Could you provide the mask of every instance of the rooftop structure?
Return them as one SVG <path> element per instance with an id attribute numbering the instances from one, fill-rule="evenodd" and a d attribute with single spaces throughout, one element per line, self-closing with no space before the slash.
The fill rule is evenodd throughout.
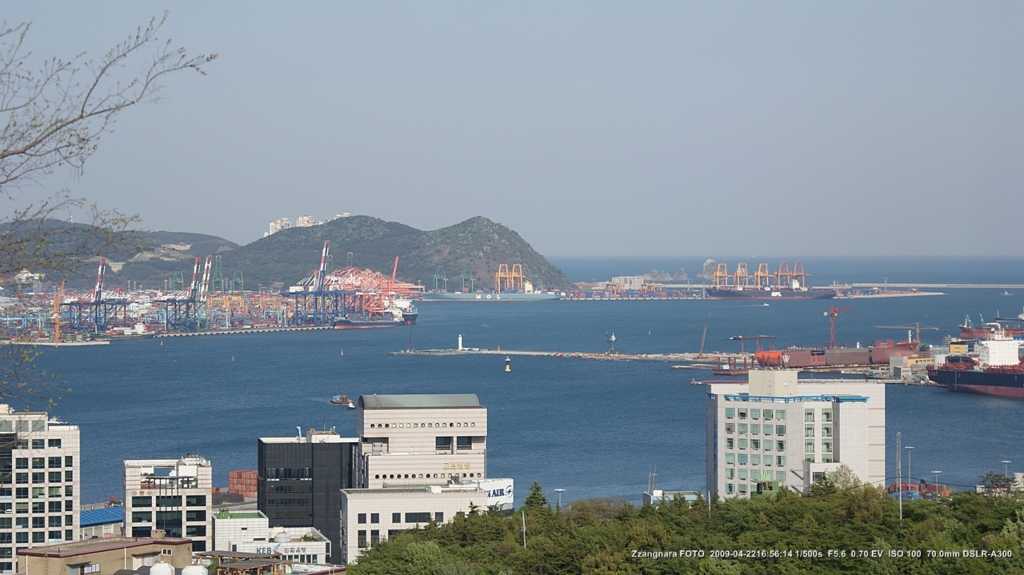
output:
<path id="1" fill-rule="evenodd" d="M 138 569 L 162 561 L 178 569 L 191 565 L 192 541 L 182 538 L 116 538 L 94 539 L 44 546 L 20 551 L 18 555 L 18 572 L 27 574 L 62 573 L 113 573 L 120 569 Z"/>

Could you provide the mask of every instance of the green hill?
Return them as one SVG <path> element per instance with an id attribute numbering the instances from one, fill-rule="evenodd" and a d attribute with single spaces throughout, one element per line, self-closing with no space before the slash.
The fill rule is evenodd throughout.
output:
<path id="1" fill-rule="evenodd" d="M 421 231 L 406 225 L 367 216 L 354 216 L 330 221 L 322 225 L 284 230 L 241 247 L 211 236 L 158 232 L 149 241 L 152 249 L 132 257 L 109 281 L 124 284 L 129 280 L 139 282 L 144 286 L 160 286 L 177 271 L 185 272 L 186 280 L 191 275 L 192 257 L 221 254 L 222 273 L 229 279 L 236 272 L 241 272 L 247 289 L 287 287 L 311 274 L 319 265 L 323 242 L 330 239 L 333 270 L 347 266 L 351 254 L 352 265 L 390 274 L 396 256 L 400 257 L 397 279 L 433 288 L 436 270 L 441 266 L 447 274 L 449 290 L 457 290 L 460 286 L 459 277 L 468 266 L 477 288 L 493 288 L 495 272 L 500 264 L 521 264 L 526 278 L 538 288 L 566 289 L 572 286 L 565 275 L 534 250 L 513 230 L 482 217 L 476 217 L 455 225 L 432 231 Z"/>

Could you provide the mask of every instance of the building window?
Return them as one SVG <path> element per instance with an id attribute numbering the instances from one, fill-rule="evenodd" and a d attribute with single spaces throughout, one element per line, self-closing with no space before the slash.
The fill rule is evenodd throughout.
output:
<path id="1" fill-rule="evenodd" d="M 814 411 L 813 409 L 805 409 L 804 418 L 805 422 L 815 422 Z"/>
<path id="2" fill-rule="evenodd" d="M 66 470 L 65 473 L 65 481 L 68 482 L 72 482 L 73 480 L 73 471 L 71 470 Z"/>
<path id="3" fill-rule="evenodd" d="M 366 513 L 359 513 L 357 516 L 357 523 L 360 524 L 366 524 L 366 522 L 367 518 Z"/>
<path id="4" fill-rule="evenodd" d="M 32 502 L 32 514 L 45 514 L 46 508 L 45 502 Z"/>
<path id="5" fill-rule="evenodd" d="M 739 465 L 746 465 L 748 457 L 747 454 L 741 454 L 738 454 L 738 461 Z"/>
<path id="6" fill-rule="evenodd" d="M 370 518 L 371 523 L 376 524 L 380 523 L 379 518 L 379 513 L 371 513 Z"/>
<path id="7" fill-rule="evenodd" d="M 725 473 L 726 480 L 727 479 L 733 479 L 735 475 L 735 470 L 731 468 L 726 468 Z"/>
<path id="8" fill-rule="evenodd" d="M 732 483 L 728 483 L 727 485 L 726 483 L 726 494 L 730 494 L 734 493 L 734 486 Z"/>
<path id="9" fill-rule="evenodd" d="M 73 486 L 71 485 L 65 485 L 64 488 L 64 496 L 67 497 L 72 497 L 73 495 Z"/>
<path id="10" fill-rule="evenodd" d="M 29 482 L 28 478 L 30 474 L 26 473 L 16 473 L 15 476 L 16 484 L 28 484 Z"/>
<path id="11" fill-rule="evenodd" d="M 785 450 L 785 442 L 783 441 L 776 441 L 776 450 L 780 452 L 784 452 Z"/>
<path id="12" fill-rule="evenodd" d="M 50 438 L 52 439 L 48 439 L 48 447 L 51 448 L 61 448 L 61 439 L 59 438 Z"/>
<path id="13" fill-rule="evenodd" d="M 359 530 L 357 533 L 357 544 L 358 548 L 363 549 L 367 547 L 366 530 Z"/>
<path id="14" fill-rule="evenodd" d="M 725 456 L 725 460 L 726 464 L 730 464 L 730 465 L 735 463 L 735 455 L 732 453 L 726 453 Z"/>
<path id="15" fill-rule="evenodd" d="M 740 494 L 746 494 L 747 492 L 747 485 L 745 484 L 739 484 L 738 489 Z"/>
<path id="16" fill-rule="evenodd" d="M 823 453 L 832 453 L 833 449 L 831 441 L 824 441 L 822 442 L 823 450 L 822 448 Z"/>
<path id="17" fill-rule="evenodd" d="M 812 425 L 805 425 L 805 438 L 811 438 L 815 437 L 815 427 Z"/>
<path id="18" fill-rule="evenodd" d="M 773 435 L 772 434 L 773 426 L 770 424 L 767 424 L 763 425 L 763 434 L 767 436 Z"/>
<path id="19" fill-rule="evenodd" d="M 744 435 L 747 434 L 748 429 L 748 425 L 746 424 L 739 424 L 739 428 L 738 431 L 740 435 Z"/>
<path id="20" fill-rule="evenodd" d="M 46 535 L 45 531 L 36 531 L 32 533 L 32 543 L 45 543 L 46 541 L 45 537 Z"/>
<path id="21" fill-rule="evenodd" d="M 175 496 L 159 495 L 156 498 L 156 507 L 181 507 L 182 503 L 182 499 L 180 495 Z"/>
<path id="22" fill-rule="evenodd" d="M 443 512 L 435 512 L 434 517 L 435 521 L 438 523 L 443 523 L 444 521 L 444 516 Z"/>
<path id="23" fill-rule="evenodd" d="M 73 541 L 74 537 L 74 530 L 68 529 L 66 529 L 64 533 L 64 540 L 67 541 Z"/>
<path id="24" fill-rule="evenodd" d="M 728 450 L 734 449 L 735 444 L 735 440 L 732 438 L 726 438 L 726 442 L 725 445 L 726 449 L 730 449 Z"/>
<path id="25" fill-rule="evenodd" d="M 785 464 L 786 457 L 784 456 L 777 456 L 776 461 L 777 467 L 785 467 L 786 463 Z"/>
<path id="26" fill-rule="evenodd" d="M 35 484 L 46 483 L 46 472 L 32 472 L 32 483 Z"/>
<path id="27" fill-rule="evenodd" d="M 206 514 L 205 510 L 186 510 L 186 521 L 191 522 L 206 522 Z"/>
<path id="28" fill-rule="evenodd" d="M 73 467 L 73 456 L 68 455 L 64 457 L 65 463 L 64 462 L 65 467 Z"/>
<path id="29" fill-rule="evenodd" d="M 738 472 L 738 477 L 740 480 L 744 480 L 748 479 L 748 473 L 747 469 L 739 469 Z"/>
<path id="30" fill-rule="evenodd" d="M 371 530 L 370 534 L 371 536 L 370 543 L 371 541 L 371 546 L 374 545 L 378 544 L 380 539 L 379 530 Z"/>
<path id="31" fill-rule="evenodd" d="M 786 420 L 786 411 L 784 410 L 776 410 L 775 413 L 775 418 L 780 421 L 782 421 Z"/>
<path id="32" fill-rule="evenodd" d="M 763 465 L 766 466 L 771 466 L 772 464 L 772 456 L 768 455 L 765 455 L 763 459 Z"/>
<path id="33" fill-rule="evenodd" d="M 35 457 L 31 459 L 32 463 L 32 469 L 45 469 L 45 458 L 41 457 Z"/>
<path id="34" fill-rule="evenodd" d="M 73 511 L 73 504 L 74 504 L 73 500 L 65 500 L 65 504 L 64 509 L 66 511 Z"/>
<path id="35" fill-rule="evenodd" d="M 745 420 L 747 417 L 747 410 L 745 409 L 739 409 L 738 412 L 738 418 L 741 420 Z"/>
<path id="36" fill-rule="evenodd" d="M 804 459 L 805 462 L 815 463 L 815 456 L 812 452 L 811 454 L 805 454 Z"/>
<path id="37" fill-rule="evenodd" d="M 401 523 L 401 513 L 392 513 L 392 523 Z"/>
<path id="38" fill-rule="evenodd" d="M 760 427 L 762 427 L 758 424 L 751 424 L 750 431 L 751 429 L 751 435 L 758 435 L 760 431 Z"/>
<path id="39" fill-rule="evenodd" d="M 131 505 L 134 509 L 134 507 L 152 507 L 152 497 L 148 496 L 133 496 L 131 499 Z"/>
<path id="40" fill-rule="evenodd" d="M 52 469 L 55 468 L 61 468 L 62 464 L 61 457 L 57 456 L 58 457 L 48 457 L 48 467 Z"/>
<path id="41" fill-rule="evenodd" d="M 20 487 L 15 489 L 17 499 L 27 499 L 29 496 L 29 488 L 22 488 Z"/>
<path id="42" fill-rule="evenodd" d="M 760 461 L 761 457 L 759 454 L 751 454 L 750 459 L 750 463 L 755 466 L 760 465 Z"/>
<path id="43" fill-rule="evenodd" d="M 18 544 L 28 544 L 28 532 L 16 532 L 15 535 L 15 542 Z"/>
<path id="44" fill-rule="evenodd" d="M 62 527 L 62 519 L 59 515 L 57 516 L 50 516 L 48 519 L 48 527 Z M 59 539 L 59 534 L 58 537 Z"/>
<path id="45" fill-rule="evenodd" d="M 56 471 L 54 472 L 49 472 L 48 475 L 50 483 L 61 483 L 61 472 Z"/>
<path id="46" fill-rule="evenodd" d="M 729 434 L 735 433 L 735 424 L 733 423 L 726 423 L 725 426 L 725 431 L 728 435 Z"/>
<path id="47" fill-rule="evenodd" d="M 61 501 L 49 501 L 48 504 L 49 513 L 62 513 L 62 505 Z"/>
<path id="48" fill-rule="evenodd" d="M 830 409 L 823 409 L 822 412 L 822 421 L 825 422 L 831 422 L 832 420 L 832 410 Z"/>
<path id="49" fill-rule="evenodd" d="M 763 409 L 763 419 L 767 421 L 773 419 L 773 410 L 769 409 L 765 409 L 764 411 Z"/>
<path id="50" fill-rule="evenodd" d="M 752 420 L 756 420 L 760 419 L 761 411 L 760 409 L 751 409 L 750 412 L 750 417 Z"/>
<path id="51" fill-rule="evenodd" d="M 728 419 L 733 419 L 735 416 L 735 408 L 725 408 L 725 418 Z"/>
<path id="52" fill-rule="evenodd" d="M 205 507 L 206 503 L 206 495 L 186 495 L 186 506 L 193 507 Z"/>
<path id="53" fill-rule="evenodd" d="M 439 451 L 450 451 L 452 444 L 452 437 L 439 437 L 435 437 L 435 449 Z"/>
<path id="54" fill-rule="evenodd" d="M 832 437 L 832 427 L 829 425 L 823 425 L 822 428 L 822 437 L 824 437 L 828 438 Z"/>
<path id="55" fill-rule="evenodd" d="M 784 425 L 776 425 L 775 434 L 778 436 L 784 436 L 786 433 L 786 426 Z"/>
<path id="56" fill-rule="evenodd" d="M 148 511 L 133 511 L 131 515 L 131 519 L 132 523 L 148 523 L 152 522 L 152 512 Z"/>
<path id="57" fill-rule="evenodd" d="M 187 525 L 186 530 L 185 536 L 190 538 L 199 537 L 206 537 L 206 525 Z"/>
<path id="58" fill-rule="evenodd" d="M 785 481 L 785 472 L 781 471 L 777 472 L 776 473 L 776 480 L 781 483 Z"/>
<path id="59" fill-rule="evenodd" d="M 45 449 L 45 439 L 32 439 L 32 449 Z M 37 427 L 37 423 L 33 421 L 33 428 Z M 40 429 L 33 429 L 36 430 L 42 430 Z M 38 422 L 41 423 L 43 422 Z"/>
<path id="60" fill-rule="evenodd" d="M 759 450 L 760 448 L 760 440 L 759 440 L 754 439 L 750 440 L 750 446 L 752 451 L 755 450 Z"/>
<path id="61" fill-rule="evenodd" d="M 472 450 L 472 437 L 468 436 L 458 436 L 457 439 L 456 446 L 457 450 Z"/>
<path id="62" fill-rule="evenodd" d="M 405 515 L 405 523 L 428 523 L 430 520 L 430 512 L 415 512 L 411 513 L 407 512 Z"/>
<path id="63" fill-rule="evenodd" d="M 748 439 L 744 439 L 740 438 L 738 442 L 738 447 L 739 449 L 744 450 L 748 448 Z"/>
<path id="64" fill-rule="evenodd" d="M 815 451 L 815 442 L 813 441 L 805 441 L 805 453 L 814 453 Z"/>
<path id="65" fill-rule="evenodd" d="M 27 458 L 16 458 L 16 465 L 15 465 L 17 469 L 28 469 L 28 463 L 29 459 Z"/>

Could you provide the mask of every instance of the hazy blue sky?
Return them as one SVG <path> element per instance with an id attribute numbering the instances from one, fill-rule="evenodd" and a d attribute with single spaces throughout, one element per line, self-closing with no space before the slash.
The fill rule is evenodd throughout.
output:
<path id="1" fill-rule="evenodd" d="M 77 181 L 59 173 L 25 194 L 38 196 L 67 186 L 76 194 L 142 217 L 142 228 L 212 233 L 243 244 L 261 237 L 271 219 L 309 214 L 321 220 L 345 211 L 434 230 L 480 214 L 511 227 L 545 255 L 716 255 L 1021 254 L 1019 224 L 1024 207 L 1024 2 L 520 2 L 412 3 L 8 2 L 0 15 L 9 23 L 33 21 L 27 44 L 37 57 L 101 54 L 155 15 L 171 10 L 161 35 L 194 54 L 219 52 L 206 77 L 186 73 L 169 79 L 163 102 L 125 112 Z"/>

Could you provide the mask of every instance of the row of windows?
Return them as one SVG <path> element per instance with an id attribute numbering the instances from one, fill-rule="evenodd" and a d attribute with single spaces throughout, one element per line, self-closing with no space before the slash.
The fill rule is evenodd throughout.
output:
<path id="1" fill-rule="evenodd" d="M 760 450 L 763 444 L 764 451 L 771 451 L 773 447 L 773 440 L 767 439 L 765 440 L 741 438 L 737 440 L 733 438 L 725 438 L 725 448 L 729 450 L 735 449 L 738 445 L 738 449 L 745 450 L 749 447 L 751 451 L 756 451 Z M 785 440 L 774 441 L 774 445 L 777 451 L 785 452 Z"/>
<path id="2" fill-rule="evenodd" d="M 406 512 L 404 523 L 428 523 L 431 519 L 431 513 L 427 512 Z M 398 524 L 403 523 L 402 518 L 402 513 L 392 513 L 392 524 Z M 357 518 L 357 524 L 367 524 L 367 513 L 358 513 Z M 444 512 L 435 512 L 433 515 L 434 520 L 439 523 L 444 523 Z M 378 524 L 380 515 L 377 513 L 369 513 L 369 520 L 371 524 Z"/>
<path id="3" fill-rule="evenodd" d="M 31 502 L 31 514 L 42 514 L 47 513 L 47 507 L 51 513 L 61 511 L 61 501 L 52 501 L 48 502 Z M 25 502 L 18 502 L 12 505 L 10 502 L 0 502 L 0 514 L 10 514 L 13 508 L 16 514 L 29 514 L 29 503 Z M 63 502 L 63 511 L 73 511 L 74 500 L 67 500 Z M 9 522 L 9 518 L 0 517 L 0 526 L 2 526 L 5 519 Z"/>
<path id="4" fill-rule="evenodd" d="M 312 478 L 310 468 L 306 467 L 300 468 L 272 468 L 268 467 L 265 471 L 265 478 L 270 480 L 289 479 L 296 479 L 307 480 Z"/>
<path id="5" fill-rule="evenodd" d="M 821 445 L 822 453 L 829 453 L 829 454 L 833 452 L 833 443 L 830 441 L 822 441 Z M 815 449 L 816 441 L 805 441 L 805 453 L 811 454 L 815 453 Z"/>
<path id="6" fill-rule="evenodd" d="M 314 564 L 318 563 L 319 556 L 315 554 L 301 554 L 299 555 L 285 555 L 282 557 L 286 560 L 294 561 L 300 563 L 310 564 Z"/>
<path id="7" fill-rule="evenodd" d="M 786 420 L 786 410 L 734 408 L 725 408 L 725 415 L 726 419 L 732 419 L 736 417 L 741 420 L 746 420 L 748 417 L 752 420 L 758 420 L 762 418 L 767 421 L 775 419 L 781 421 Z"/>
<path id="8" fill-rule="evenodd" d="M 170 521 L 176 521 L 180 523 L 181 519 L 181 511 L 156 511 L 157 522 Z M 153 522 L 153 512 L 147 511 L 132 511 L 131 516 L 132 523 Z M 190 510 L 186 512 L 185 519 L 188 522 L 206 522 L 206 514 L 205 510 Z"/>
<path id="9" fill-rule="evenodd" d="M 435 450 L 451 451 L 452 437 L 447 437 L 439 436 L 435 438 Z M 472 436 L 458 436 L 456 439 L 457 443 L 456 444 L 458 450 L 468 450 L 472 449 Z"/>
<path id="10" fill-rule="evenodd" d="M 743 453 L 737 455 L 732 453 L 725 453 L 725 464 L 730 465 L 736 464 L 743 465 L 757 465 L 772 466 L 773 457 L 770 455 L 765 455 L 763 458 L 757 454 L 750 455 Z M 777 467 L 785 467 L 786 456 L 775 456 L 774 460 Z"/>
<path id="11" fill-rule="evenodd" d="M 145 525 L 132 527 L 132 537 L 143 538 L 151 537 L 153 528 L 165 531 L 165 536 L 178 538 L 182 537 L 182 529 L 180 524 L 165 523 L 158 523 L 154 526 Z M 206 537 L 206 525 L 190 525 L 185 528 L 185 537 Z M 192 551 L 205 551 L 205 542 L 201 541 L 192 541 Z"/>
<path id="12" fill-rule="evenodd" d="M 400 474 L 377 474 L 373 477 L 376 479 L 417 479 L 460 478 L 482 478 L 484 474 L 480 473 L 460 473 L 436 474 L 438 473 L 430 474 Z"/>
<path id="13" fill-rule="evenodd" d="M 28 532 L 18 532 L 14 533 L 14 539 L 13 543 L 19 544 L 24 543 L 29 543 L 29 538 L 31 535 L 31 543 L 38 543 L 72 541 L 74 536 L 74 529 L 67 529 L 63 531 L 63 539 L 61 530 L 38 531 Z M 11 533 L 0 533 L 0 544 L 9 544 L 13 542 L 10 539 Z M 11 557 L 11 549 L 6 547 L 0 547 L 0 557 L 5 558 Z"/>
<path id="14" fill-rule="evenodd" d="M 833 434 L 833 430 L 831 425 L 823 425 L 821 429 L 821 433 L 822 437 L 830 438 Z M 811 438 L 815 436 L 815 425 L 805 425 L 805 437 Z"/>
<path id="15" fill-rule="evenodd" d="M 832 409 L 821 409 L 821 421 L 826 422 L 832 422 Z M 805 422 L 811 423 L 815 421 L 815 409 L 805 409 Z"/>
<path id="16" fill-rule="evenodd" d="M 172 496 L 161 496 L 155 496 L 155 507 L 182 507 L 182 496 L 178 495 Z M 154 507 L 154 498 L 151 496 L 132 496 L 131 503 L 132 508 Z M 206 495 L 187 495 L 185 498 L 185 505 L 191 507 L 206 507 Z"/>
<path id="17" fill-rule="evenodd" d="M 756 470 L 738 469 L 739 470 L 730 469 L 726 469 L 725 476 L 727 480 L 737 479 L 742 480 L 747 480 L 749 474 L 749 479 L 755 480 L 759 479 L 764 480 L 770 480 L 773 476 L 772 471 Z M 775 479 L 780 482 L 785 480 L 786 471 L 778 471 L 774 473 Z"/>
<path id="18" fill-rule="evenodd" d="M 31 498 L 34 499 L 52 498 L 69 497 L 73 496 L 73 486 L 69 485 L 65 485 L 62 490 L 62 486 L 38 487 L 31 488 Z M 14 496 L 18 499 L 28 499 L 30 491 L 27 487 L 21 488 L 0 487 L 0 499 L 8 499 Z"/>
<path id="19" fill-rule="evenodd" d="M 31 517 L 31 528 L 59 527 L 64 526 L 72 527 L 74 524 L 74 515 L 67 515 L 63 516 L 57 515 L 49 516 L 37 516 Z M 29 517 L 17 517 L 13 519 L 13 527 L 20 529 L 26 529 L 30 526 Z M 12 518 L 0 518 L 0 529 L 12 529 Z M 10 533 L 5 534 L 0 531 L 0 543 L 4 543 L 4 536 L 9 537 Z"/>
<path id="20" fill-rule="evenodd" d="M 311 505 L 311 499 L 308 495 L 307 497 L 296 497 L 268 498 L 266 503 L 270 506 L 294 506 L 307 507 Z"/>
<path id="21" fill-rule="evenodd" d="M 369 429 L 412 428 L 448 428 L 475 427 L 475 422 L 461 422 L 457 423 L 400 423 L 370 424 Z"/>
<path id="22" fill-rule="evenodd" d="M 49 483 L 73 482 L 73 470 L 67 470 L 62 473 L 61 471 L 39 472 L 19 472 L 14 474 L 15 484 L 29 484 L 31 476 L 31 484 Z M 10 473 L 0 475 L 0 483 L 10 483 Z M 3 475 L 7 476 L 5 482 Z"/>
<path id="23" fill-rule="evenodd" d="M 748 494 L 748 484 L 742 483 L 735 485 L 731 483 L 726 483 L 726 494 L 732 494 L 736 493 L 743 494 Z M 758 486 L 755 484 L 749 486 L 749 493 L 758 493 Z M 779 481 L 784 481 L 785 477 L 783 472 L 779 472 L 777 479 Z"/>
<path id="24" fill-rule="evenodd" d="M 833 463 L 833 456 L 830 454 L 823 454 L 821 457 L 821 463 Z M 811 463 L 816 463 L 816 458 L 814 454 L 805 454 L 804 460 Z"/>
<path id="25" fill-rule="evenodd" d="M 725 433 L 730 434 L 737 433 L 737 429 L 740 435 L 745 435 L 749 433 L 751 435 L 760 435 L 763 431 L 763 435 L 772 435 L 773 431 L 775 435 L 781 436 L 785 436 L 786 432 L 786 425 L 754 424 L 745 424 L 725 423 Z"/>

